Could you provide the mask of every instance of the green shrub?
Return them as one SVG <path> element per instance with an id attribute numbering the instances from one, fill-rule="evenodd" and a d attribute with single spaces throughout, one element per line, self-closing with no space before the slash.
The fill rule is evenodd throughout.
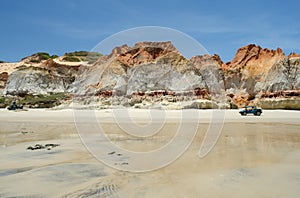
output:
<path id="1" fill-rule="evenodd" d="M 34 107 L 35 108 L 51 108 L 55 106 L 60 105 L 63 100 L 68 99 L 69 95 L 65 93 L 61 92 L 63 93 L 53 93 L 46 95 L 41 94 L 39 95 L 25 94 L 27 95 L 18 96 L 17 98 L 5 97 L 0 97 L 0 108 L 6 108 L 6 107 L 11 105 L 13 101 L 17 101 L 17 104 L 20 105 L 27 106 L 30 108 Z"/>
<path id="2" fill-rule="evenodd" d="M 10 105 L 11 105 L 12 101 L 12 98 L 10 98 L 0 97 L 0 108 L 5 108 Z"/>
<path id="3" fill-rule="evenodd" d="M 52 93 L 54 94 L 44 95 L 43 94 L 37 95 L 27 95 L 20 100 L 20 104 L 27 105 L 30 107 L 37 105 L 39 108 L 50 108 L 55 106 L 61 104 L 61 101 L 65 99 L 68 96 L 64 93 Z"/>
<path id="4" fill-rule="evenodd" d="M 65 53 L 63 60 L 72 62 L 87 61 L 89 63 L 93 63 L 99 59 L 102 55 L 102 54 L 95 52 L 79 51 L 74 51 L 76 52 Z"/>
<path id="5" fill-rule="evenodd" d="M 51 57 L 48 53 L 42 52 L 41 52 L 37 54 L 40 60 L 46 60 L 51 58 Z"/>
<path id="6" fill-rule="evenodd" d="M 96 62 L 101 56 L 104 56 L 102 54 L 95 52 L 90 52 L 89 54 L 84 61 L 86 61 L 91 64 L 92 63 Z"/>
<path id="7" fill-rule="evenodd" d="M 85 56 L 83 57 L 88 56 L 89 52 L 85 51 L 74 51 L 76 52 L 65 53 L 65 56 Z"/>
<path id="8" fill-rule="evenodd" d="M 65 93 L 53 93 L 55 94 L 45 95 L 42 94 L 38 95 L 26 95 L 22 101 L 22 102 L 27 103 L 34 104 L 42 102 L 50 102 L 62 99 L 66 97 Z"/>
<path id="9" fill-rule="evenodd" d="M 52 56 L 45 52 L 39 52 L 39 53 L 32 55 L 34 56 L 38 56 L 36 57 L 35 58 L 30 60 L 31 63 L 40 63 L 41 61 L 51 59 L 59 57 L 56 55 L 52 55 Z"/>
<path id="10" fill-rule="evenodd" d="M 60 57 L 57 55 L 52 55 L 51 57 L 52 59 Z"/>
<path id="11" fill-rule="evenodd" d="M 46 60 L 56 58 L 59 56 L 57 55 L 49 55 L 48 53 L 42 52 L 40 53 L 38 53 L 40 60 Z"/>
<path id="12" fill-rule="evenodd" d="M 65 61 L 74 62 L 81 62 L 81 59 L 77 57 L 73 56 L 66 56 L 62 59 Z"/>

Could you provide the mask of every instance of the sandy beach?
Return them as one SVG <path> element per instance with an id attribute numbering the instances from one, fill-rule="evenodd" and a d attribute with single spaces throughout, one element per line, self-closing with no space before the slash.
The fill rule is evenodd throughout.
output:
<path id="1" fill-rule="evenodd" d="M 209 128 L 214 121 L 214 110 L 187 110 L 190 114 L 197 112 L 200 118 L 190 117 L 185 120 L 198 126 L 196 134 L 187 150 L 176 160 L 167 166 L 153 171 L 138 173 L 118 170 L 106 165 L 95 158 L 85 145 L 78 132 L 79 127 L 74 123 L 80 121 L 87 126 L 87 137 L 94 137 L 93 130 L 89 129 L 93 124 L 89 116 L 93 115 L 112 142 L 122 148 L 137 152 L 145 152 L 154 150 L 162 147 L 173 138 L 182 118 L 182 112 L 176 110 L 164 111 L 164 123 L 158 132 L 148 137 L 135 137 L 124 132 L 116 120 L 115 110 L 103 110 L 78 113 L 74 114 L 73 110 L 54 110 L 44 109 L 13 112 L 2 109 L 0 113 L 0 197 L 168 197 L 300 197 L 300 171 L 300 111 L 280 110 L 264 110 L 262 116 L 240 116 L 237 110 L 226 110 L 224 120 L 221 127 L 220 136 L 213 148 L 203 159 L 198 156 L 199 149 Z M 161 156 L 136 163 L 129 154 L 103 148 L 103 153 L 119 168 L 134 167 L 141 164 L 147 165 L 157 162 Z M 130 109 L 129 113 L 134 125 L 149 123 L 150 118 L 149 110 Z M 40 149 L 31 150 L 36 144 L 44 146 Z M 119 119 L 124 122 L 129 122 L 125 119 Z M 151 121 L 156 121 L 154 116 Z"/>

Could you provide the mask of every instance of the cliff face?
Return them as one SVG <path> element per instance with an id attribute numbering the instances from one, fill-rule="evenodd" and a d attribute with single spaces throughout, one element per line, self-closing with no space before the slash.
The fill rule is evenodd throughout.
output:
<path id="1" fill-rule="evenodd" d="M 270 69 L 266 77 L 263 85 L 262 90 L 266 92 L 276 92 L 284 90 L 299 90 L 300 88 L 300 57 L 293 57 L 291 58 L 286 58 L 274 64 Z"/>
<path id="2" fill-rule="evenodd" d="M 15 95 L 38 94 L 57 93 L 64 92 L 68 91 L 69 86 L 74 82 L 76 74 L 78 70 L 79 65 L 71 66 L 59 63 L 52 59 L 51 59 L 39 64 L 29 65 L 23 65 L 19 67 L 16 71 L 12 72 L 7 80 L 5 88 L 3 92 L 6 95 Z"/>
<path id="3" fill-rule="evenodd" d="M 12 63 L 0 63 L 0 96 L 3 96 L 5 87 L 6 87 L 9 76 L 19 68 L 21 68 L 25 66 L 31 66 L 29 65 L 36 66 L 37 64 L 33 62 L 29 62 L 29 61 L 35 59 L 30 57 L 25 57 L 27 58 L 23 58 L 20 62 Z M 32 56 L 35 57 L 35 55 Z"/>
<path id="4" fill-rule="evenodd" d="M 226 89 L 236 88 L 234 89 L 245 89 L 247 93 L 252 95 L 257 93 L 261 88 L 255 83 L 261 82 L 265 77 L 270 70 L 273 65 L 278 62 L 285 58 L 286 58 L 282 50 L 278 48 L 277 50 L 262 49 L 261 47 L 253 44 L 246 46 L 239 49 L 236 54 L 232 61 L 226 64 L 223 68 L 225 75 Z"/>
<path id="5" fill-rule="evenodd" d="M 295 85 L 300 81 L 291 75 L 297 75 L 296 68 L 299 68 L 299 63 L 295 59 L 296 54 L 293 54 L 294 58 L 290 57 L 286 57 L 280 48 L 276 50 L 263 49 L 259 46 L 253 44 L 240 48 L 232 61 L 223 65 L 225 87 L 232 100 L 239 106 L 256 103 L 259 99 L 261 94 L 267 91 L 289 90 L 298 89 Z M 292 65 L 293 71 L 286 69 L 289 63 Z"/>
<path id="6" fill-rule="evenodd" d="M 115 48 L 110 56 L 110 57 L 114 55 L 115 55 L 116 59 L 124 65 L 124 66 L 131 67 L 131 66 L 143 64 L 155 61 L 156 58 L 163 56 L 171 52 L 173 52 L 179 55 L 179 53 L 175 47 L 173 46 L 171 42 L 138 42 L 140 43 L 136 43 L 133 47 L 129 47 L 125 45 L 119 48 Z"/>
<path id="7" fill-rule="evenodd" d="M 163 105 L 180 101 L 193 101 L 187 107 L 194 103 L 203 108 L 208 107 L 205 101 L 199 103 L 198 99 L 205 100 L 212 99 L 216 105 L 223 103 L 223 107 L 243 106 L 249 104 L 257 104 L 267 107 L 270 101 L 276 100 L 281 109 L 285 102 L 289 104 L 287 108 L 295 108 L 298 103 L 291 102 L 299 99 L 300 79 L 300 55 L 293 53 L 286 57 L 281 49 L 274 50 L 264 49 L 253 44 L 240 48 L 231 62 L 224 64 L 218 55 L 203 55 L 193 57 L 189 60 L 182 56 L 170 42 L 140 42 L 131 47 L 124 45 L 113 49 L 111 54 L 100 57 L 95 63 L 79 62 L 66 62 L 63 57 L 53 58 L 43 60 L 44 54 L 39 53 L 24 59 L 6 72 L 3 66 L 0 75 L 0 90 L 4 89 L 3 93 L 7 95 L 42 94 L 57 93 L 61 92 L 72 93 L 76 95 L 97 97 L 100 102 L 110 97 L 119 97 L 114 104 L 119 105 L 128 104 L 132 106 L 137 103 L 143 103 L 147 101 L 153 105 L 158 103 Z"/>
<path id="8" fill-rule="evenodd" d="M 6 85 L 8 78 L 8 73 L 7 72 L 4 72 L 0 73 L 0 93 L 1 91 L 0 96 L 3 95 L 3 91 Z"/>
<path id="9" fill-rule="evenodd" d="M 219 56 L 217 55 L 209 56 L 211 55 L 204 55 L 202 56 L 196 56 L 191 58 L 191 61 L 199 74 L 202 78 L 204 82 L 206 87 L 210 92 L 211 93 L 217 93 L 217 94 L 225 91 L 225 84 L 224 73 L 222 69 L 222 67 L 224 64 L 221 60 Z"/>
<path id="10" fill-rule="evenodd" d="M 285 58 L 285 55 L 281 49 L 279 47 L 277 50 L 263 49 L 259 46 L 253 44 L 239 48 L 235 56 L 231 62 L 227 63 L 226 62 L 227 68 L 244 68 L 249 71 L 248 75 L 257 75 L 268 70 L 275 63 L 279 61 L 284 58 Z"/>
<path id="11" fill-rule="evenodd" d="M 160 42 L 154 43 L 145 42 L 139 43 L 132 47 L 124 46 L 116 48 L 113 50 L 106 62 L 100 61 L 91 67 L 87 67 L 77 79 L 73 86 L 76 93 L 83 94 L 93 94 L 100 93 L 104 91 L 110 91 L 117 92 L 118 95 L 130 95 L 139 92 L 146 93 L 144 92 L 159 90 L 173 91 L 178 93 L 193 90 L 196 88 L 205 88 L 201 76 L 197 75 L 194 67 L 192 63 L 181 55 L 170 42 Z"/>

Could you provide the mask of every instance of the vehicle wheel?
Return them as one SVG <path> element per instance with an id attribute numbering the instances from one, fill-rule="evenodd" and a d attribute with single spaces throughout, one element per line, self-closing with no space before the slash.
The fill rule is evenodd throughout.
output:
<path id="1" fill-rule="evenodd" d="M 242 116 L 246 116 L 247 114 L 248 113 L 244 112 L 243 111 Z"/>
<path id="2" fill-rule="evenodd" d="M 261 115 L 261 112 L 255 112 L 257 113 L 254 115 L 259 116 Z"/>

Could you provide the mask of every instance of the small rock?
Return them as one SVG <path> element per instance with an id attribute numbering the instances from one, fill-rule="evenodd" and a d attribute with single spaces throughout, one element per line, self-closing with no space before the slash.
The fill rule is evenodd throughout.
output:
<path id="1" fill-rule="evenodd" d="M 35 150 L 44 149 L 51 150 L 51 149 L 61 145 L 57 144 L 47 144 L 43 145 L 39 144 L 36 144 L 34 147 L 32 146 L 27 147 L 28 150 Z"/>
<path id="2" fill-rule="evenodd" d="M 127 162 L 124 162 L 120 165 L 128 165 L 128 163 Z"/>
<path id="3" fill-rule="evenodd" d="M 34 148 L 37 149 L 44 149 L 46 147 L 40 144 L 36 144 Z"/>
<path id="4" fill-rule="evenodd" d="M 27 150 L 33 150 L 35 149 L 31 146 L 27 147 Z"/>
<path id="5" fill-rule="evenodd" d="M 45 144 L 45 147 L 51 147 L 53 148 L 61 145 L 58 144 Z"/>

